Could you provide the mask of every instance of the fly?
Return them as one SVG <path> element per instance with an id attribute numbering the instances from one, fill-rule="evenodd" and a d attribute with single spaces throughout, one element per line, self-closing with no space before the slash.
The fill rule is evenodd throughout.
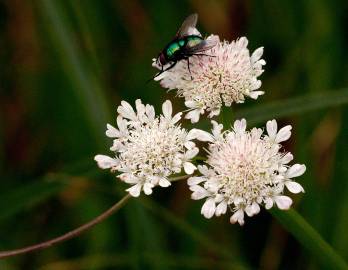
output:
<path id="1" fill-rule="evenodd" d="M 198 18 L 198 14 L 192 14 L 185 19 L 172 41 L 168 43 L 160 53 L 156 61 L 156 62 L 161 68 L 160 72 L 153 77 L 155 78 L 164 72 L 173 68 L 179 61 L 183 60 L 187 60 L 187 67 L 190 74 L 191 74 L 189 58 L 192 56 L 208 56 L 213 57 L 213 56 L 202 53 L 203 52 L 210 49 L 216 45 L 216 41 L 210 41 L 203 39 L 200 35 L 192 33 L 196 26 Z M 168 64 L 171 64 L 166 68 L 163 67 Z M 192 80 L 192 74 L 191 77 Z"/>

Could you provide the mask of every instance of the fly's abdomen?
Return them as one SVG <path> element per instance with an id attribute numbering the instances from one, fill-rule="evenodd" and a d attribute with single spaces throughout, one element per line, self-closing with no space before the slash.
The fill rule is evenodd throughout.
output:
<path id="1" fill-rule="evenodd" d="M 167 46 L 166 53 L 168 57 L 169 58 L 173 57 L 176 52 L 180 50 L 181 47 L 180 46 L 179 42 L 175 42 L 171 43 L 168 47 Z"/>

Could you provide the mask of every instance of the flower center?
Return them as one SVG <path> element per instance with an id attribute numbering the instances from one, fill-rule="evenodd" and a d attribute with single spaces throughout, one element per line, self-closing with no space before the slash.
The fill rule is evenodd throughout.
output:
<path id="1" fill-rule="evenodd" d="M 268 187 L 272 184 L 272 180 L 274 175 L 274 169 L 271 168 L 275 157 L 274 152 L 270 151 L 269 146 L 266 142 L 261 139 L 256 140 L 250 136 L 250 133 L 246 133 L 241 136 L 237 136 L 231 141 L 225 142 L 218 147 L 219 148 L 212 151 L 207 162 L 213 167 L 217 174 L 217 179 L 219 183 L 219 193 L 225 197 L 232 201 L 238 198 L 246 198 L 245 203 L 249 203 L 254 201 L 265 193 Z"/>

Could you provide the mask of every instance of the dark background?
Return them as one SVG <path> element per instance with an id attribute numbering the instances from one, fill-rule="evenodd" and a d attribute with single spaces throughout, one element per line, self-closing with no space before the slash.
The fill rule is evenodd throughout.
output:
<path id="1" fill-rule="evenodd" d="M 172 37 L 186 16 L 194 12 L 199 13 L 199 28 L 205 34 L 216 33 L 223 39 L 231 40 L 241 36 L 248 36 L 250 51 L 264 45 L 265 72 L 261 77 L 266 94 L 255 101 L 248 99 L 246 103 L 224 109 L 224 118 L 246 117 L 250 124 L 263 126 L 267 120 L 275 118 L 283 125 L 293 124 L 293 137 L 284 147 L 295 154 L 295 162 L 307 164 L 307 172 L 299 180 L 306 190 L 305 195 L 294 195 L 295 207 L 344 258 L 348 259 L 348 145 L 347 77 L 348 73 L 348 2 L 343 0 L 279 1 L 186 1 L 142 1 L 42 0 L 30 1 L 10 0 L 0 2 L 0 249 L 4 250 L 32 244 L 57 236 L 80 225 L 98 215 L 122 197 L 126 186 L 116 180 L 113 174 L 99 170 L 93 160 L 95 153 L 110 154 L 108 149 L 112 142 L 104 136 L 106 122 L 115 124 L 117 107 L 122 99 L 132 103 L 138 98 L 154 105 L 158 111 L 162 102 L 170 97 L 176 111 L 183 110 L 183 99 L 175 98 L 175 92 L 168 93 L 156 83 L 145 83 L 156 72 L 151 66 L 151 60 Z M 320 269 L 316 259 L 305 249 L 265 210 L 255 217 L 247 219 L 244 227 L 229 224 L 228 215 L 207 220 L 199 214 L 203 201 L 192 201 L 186 184 L 183 180 L 166 189 L 156 189 L 153 196 L 133 199 L 116 215 L 79 237 L 46 250 L 0 261 L 0 269 L 38 269 L 42 270 L 75 269 Z M 200 123 L 201 127 L 209 127 L 209 122 L 205 120 Z"/>

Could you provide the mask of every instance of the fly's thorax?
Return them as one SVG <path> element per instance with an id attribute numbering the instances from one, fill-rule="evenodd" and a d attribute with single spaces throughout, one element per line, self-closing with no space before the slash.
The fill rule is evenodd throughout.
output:
<path id="1" fill-rule="evenodd" d="M 193 35 L 189 36 L 187 36 L 186 39 L 186 47 L 191 48 L 199 44 L 203 41 L 203 38 L 199 36 Z"/>

